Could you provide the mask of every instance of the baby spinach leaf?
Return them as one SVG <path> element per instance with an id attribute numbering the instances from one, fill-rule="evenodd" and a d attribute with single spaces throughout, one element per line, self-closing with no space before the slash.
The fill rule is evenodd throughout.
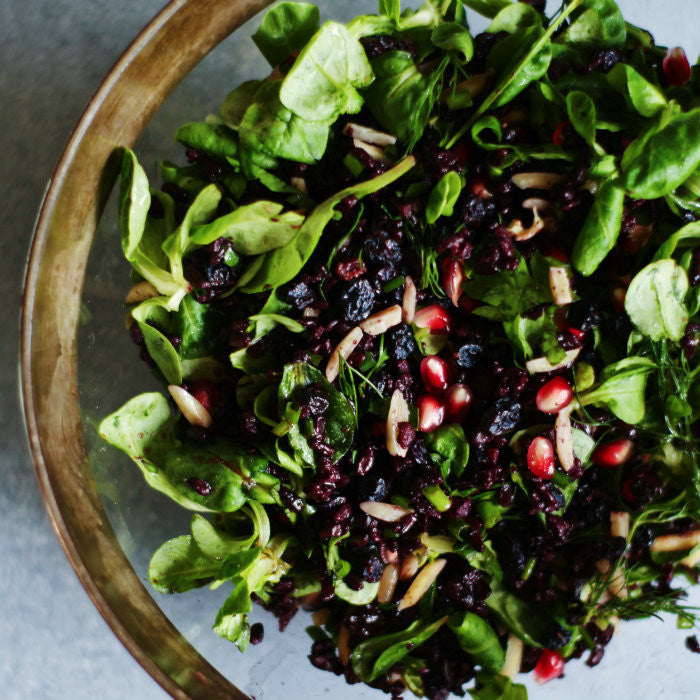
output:
<path id="1" fill-rule="evenodd" d="M 595 440 L 582 430 L 573 427 L 572 432 L 573 450 L 576 457 L 578 457 L 582 464 L 586 464 L 595 447 Z"/>
<path id="2" fill-rule="evenodd" d="M 303 267 L 313 252 L 327 224 L 335 213 L 335 206 L 347 197 L 353 195 L 359 198 L 377 191 L 394 182 L 414 166 L 416 161 L 414 157 L 408 156 L 390 170 L 370 180 L 348 187 L 333 195 L 315 208 L 306 219 L 295 237 L 282 247 L 255 259 L 250 263 L 256 269 L 249 275 L 244 272 L 238 287 L 243 293 L 254 293 L 271 290 L 293 279 Z"/>
<path id="3" fill-rule="evenodd" d="M 168 338 L 156 326 L 168 331 L 172 322 L 167 305 L 168 300 L 164 297 L 156 297 L 142 302 L 130 312 L 132 316 L 140 329 L 145 341 L 147 351 L 162 373 L 168 383 L 179 385 L 182 381 L 182 366 L 178 353 Z"/>
<path id="4" fill-rule="evenodd" d="M 362 99 L 356 88 L 369 86 L 373 79 L 372 70 L 362 46 L 356 38 L 352 36 L 345 26 L 333 21 L 324 24 L 305 46 L 281 85 L 279 97 L 283 105 L 295 114 L 310 121 L 333 121 L 342 113 L 357 113 L 362 105 Z"/>
<path id="5" fill-rule="evenodd" d="M 190 535 L 182 535 L 166 542 L 158 548 L 151 558 L 148 571 L 149 581 L 156 590 L 162 593 L 180 593 L 205 585 L 215 578 L 220 566 L 220 562 L 207 556 L 201 552 Z"/>
<path id="6" fill-rule="evenodd" d="M 372 60 L 372 67 L 376 76 L 375 80 L 364 93 L 368 107 L 381 126 L 396 136 L 403 143 L 411 147 L 419 140 L 425 129 L 433 106 L 438 96 L 439 87 L 447 61 L 443 61 L 437 65 L 433 63 L 417 67 L 410 53 L 403 51 L 388 51 Z"/>
<path id="7" fill-rule="evenodd" d="M 546 617 L 525 601 L 501 586 L 498 582 L 492 579 L 489 584 L 491 588 L 491 595 L 484 601 L 495 617 L 512 632 L 522 639 L 527 644 L 537 647 L 543 646 L 540 641 L 549 623 Z"/>
<path id="8" fill-rule="evenodd" d="M 529 359 L 544 353 L 553 364 L 562 359 L 564 352 L 558 342 L 557 337 L 559 330 L 554 320 L 554 313 L 558 307 L 552 306 L 542 312 L 540 316 L 533 319 L 519 314 L 509 320 L 503 322 L 504 331 L 510 342 L 525 359 Z"/>
<path id="9" fill-rule="evenodd" d="M 188 193 L 191 197 L 195 197 L 198 192 L 210 183 L 202 177 L 200 169 L 195 166 L 179 166 L 168 160 L 164 160 L 159 163 L 159 169 L 163 183 L 171 183 L 176 185 Z M 174 229 L 174 224 L 170 230 Z"/>
<path id="10" fill-rule="evenodd" d="M 280 88 L 282 81 L 264 81 L 256 93 L 239 126 L 239 133 L 242 145 L 249 149 L 263 152 L 271 156 L 309 164 L 313 164 L 322 157 L 326 148 L 331 120 L 310 121 L 295 114 L 284 106 L 280 100 Z"/>
<path id="11" fill-rule="evenodd" d="M 436 633 L 447 621 L 447 616 L 431 623 L 419 619 L 414 621 L 406 630 L 370 638 L 358 645 L 353 651 L 350 658 L 353 670 L 359 678 L 365 682 L 371 682 L 383 675 L 412 651 Z"/>
<path id="12" fill-rule="evenodd" d="M 512 4 L 512 0 L 463 0 L 464 5 L 469 8 L 488 18 L 493 18 L 504 8 Z"/>
<path id="13" fill-rule="evenodd" d="M 212 629 L 221 637 L 233 642 L 242 653 L 247 649 L 250 638 L 250 628 L 247 618 L 247 614 L 252 608 L 250 601 L 250 592 L 245 580 L 240 580 L 235 583 L 235 588 L 218 612 Z"/>
<path id="14" fill-rule="evenodd" d="M 494 675 L 490 675 L 486 673 L 479 673 L 475 676 L 479 687 L 468 691 L 474 700 L 528 700 L 527 688 L 521 684 L 516 684 L 508 677 L 500 674 Z"/>
<path id="15" fill-rule="evenodd" d="M 633 197 L 641 199 L 656 199 L 670 193 L 685 181 L 700 165 L 700 107 L 688 112 L 676 114 L 660 129 L 654 127 L 631 143 L 624 152 L 622 160 L 622 187 Z"/>
<path id="16" fill-rule="evenodd" d="M 607 81 L 628 100 L 632 107 L 644 117 L 653 117 L 668 106 L 668 101 L 662 91 L 636 71 L 632 66 L 619 62 L 606 76 Z"/>
<path id="17" fill-rule="evenodd" d="M 627 34 L 626 23 L 614 0 L 584 0 L 579 12 L 573 15 L 571 24 L 562 35 L 561 41 L 588 46 L 618 48 L 624 45 Z"/>
<path id="18" fill-rule="evenodd" d="M 581 91 L 571 91 L 566 98 L 566 103 L 567 113 L 572 125 L 577 132 L 583 139 L 596 153 L 601 154 L 601 150 L 596 141 L 597 116 L 595 104 L 591 98 L 585 93 Z"/>
<path id="19" fill-rule="evenodd" d="M 224 159 L 237 157 L 239 152 L 239 146 L 236 134 L 223 124 L 212 124 L 205 122 L 193 122 L 182 125 L 176 132 L 175 140 L 183 145 L 203 151 L 212 156 Z"/>
<path id="20" fill-rule="evenodd" d="M 637 273 L 631 282 L 625 297 L 625 309 L 630 319 L 639 331 L 653 340 L 669 339 L 677 341 L 683 336 L 689 316 L 684 300 L 689 287 L 688 277 L 684 269 L 671 259 L 653 261 Z"/>
<path id="21" fill-rule="evenodd" d="M 648 377 L 655 367 L 653 362 L 644 357 L 632 356 L 606 367 L 601 375 L 602 382 L 599 386 L 584 393 L 579 398 L 582 405 L 599 404 L 607 407 L 617 417 L 629 424 L 636 424 L 643 419 L 645 412 L 645 390 Z"/>
<path id="22" fill-rule="evenodd" d="M 593 205 L 576 240 L 572 254 L 572 263 L 576 270 L 585 276 L 590 276 L 598 267 L 615 245 L 621 228 L 624 200 L 624 191 L 612 180 L 606 180 L 599 187 L 594 199 Z"/>
<path id="23" fill-rule="evenodd" d="M 448 622 L 448 626 L 455 636 L 461 649 L 472 657 L 475 663 L 481 667 L 485 672 L 495 673 L 499 672 L 503 665 L 505 658 L 505 654 L 495 631 L 488 622 L 481 617 L 471 612 L 467 612 L 451 616 Z"/>
<path id="24" fill-rule="evenodd" d="M 435 430 L 424 435 L 424 444 L 440 467 L 443 478 L 460 477 L 467 465 L 469 458 L 469 446 L 461 424 L 449 423 L 441 426 Z"/>
<path id="25" fill-rule="evenodd" d="M 542 28 L 542 17 L 532 6 L 522 2 L 518 2 L 514 4 L 509 4 L 500 10 L 486 30 L 488 32 L 494 34 L 501 32 L 505 32 L 512 34 L 520 29 L 537 26 Z"/>
<path id="26" fill-rule="evenodd" d="M 700 222 L 693 221 L 680 229 L 670 236 L 659 248 L 653 257 L 653 261 L 671 258 L 674 253 L 678 248 L 691 247 L 695 247 L 700 244 Z"/>
<path id="27" fill-rule="evenodd" d="M 304 216 L 298 212 L 290 211 L 282 213 L 283 205 L 273 201 L 260 200 L 244 205 L 216 219 L 212 222 L 195 226 L 191 230 L 191 241 L 198 245 L 207 245 L 221 237 L 231 241 L 234 250 L 241 255 L 258 255 L 281 247 L 290 241 L 297 233 L 304 221 Z"/>
<path id="28" fill-rule="evenodd" d="M 367 36 L 374 36 L 382 34 L 391 35 L 395 33 L 397 29 L 395 21 L 385 15 L 360 15 L 348 23 L 347 27 L 352 36 L 358 39 Z"/>
<path id="29" fill-rule="evenodd" d="M 254 542 L 258 532 L 254 519 L 247 516 L 242 516 L 246 523 L 254 525 L 252 534 L 235 537 L 230 536 L 227 531 L 217 527 L 200 514 L 196 513 L 192 517 L 190 524 L 193 539 L 200 551 L 207 557 L 220 561 L 224 559 L 229 555 L 242 550 L 247 550 Z M 236 513 L 242 514 L 248 509 L 245 507 Z"/>
<path id="30" fill-rule="evenodd" d="M 433 224 L 440 216 L 451 216 L 454 208 L 463 186 L 462 178 L 455 171 L 450 171 L 444 175 L 431 191 L 427 199 L 425 212 L 428 223 Z"/>
<path id="31" fill-rule="evenodd" d="M 263 83 L 261 80 L 251 80 L 243 83 L 233 90 L 225 97 L 220 109 L 220 116 L 225 125 L 231 129 L 238 130 L 245 113 L 248 108 L 252 103 L 256 94 Z"/>
<path id="32" fill-rule="evenodd" d="M 259 560 L 263 549 L 259 547 L 253 547 L 253 548 L 235 552 L 228 555 L 221 564 L 217 577 L 219 579 L 232 579 L 245 576 L 246 572 Z M 246 610 L 236 610 L 236 612 L 250 612 L 250 607 Z M 250 601 L 248 597 L 246 605 L 250 605 Z"/>
<path id="33" fill-rule="evenodd" d="M 176 334 L 182 339 L 179 348 L 179 354 L 182 359 L 195 359 L 214 354 L 220 346 L 218 338 L 218 327 L 222 320 L 219 312 L 211 305 L 198 303 L 192 295 L 188 294 L 181 303 L 174 317 L 174 326 Z"/>
<path id="34" fill-rule="evenodd" d="M 361 606 L 367 605 L 372 602 L 376 598 L 379 587 L 379 582 L 371 583 L 367 581 L 363 582 L 359 590 L 355 590 L 347 585 L 344 581 L 340 580 L 335 583 L 334 592 L 337 597 L 344 600 L 352 605 Z"/>
<path id="35" fill-rule="evenodd" d="M 281 2 L 270 9 L 266 12 L 257 31 L 252 35 L 252 39 L 265 58 L 273 67 L 286 59 L 290 54 L 304 47 L 319 28 L 320 21 L 319 9 L 312 4 L 296 2 Z"/>
<path id="36" fill-rule="evenodd" d="M 127 260 L 131 260 L 138 249 L 143 235 L 151 199 L 148 179 L 143 169 L 137 160 L 135 155 L 131 149 L 125 149 L 123 157 L 119 183 L 120 187 L 119 199 L 120 203 L 119 217 L 121 234 L 122 249 Z"/>
<path id="37" fill-rule="evenodd" d="M 474 52 L 473 41 L 468 28 L 462 24 L 455 22 L 443 22 L 436 27 L 432 32 L 431 39 L 432 44 L 441 49 L 461 54 L 461 60 L 467 62 L 471 60 Z"/>

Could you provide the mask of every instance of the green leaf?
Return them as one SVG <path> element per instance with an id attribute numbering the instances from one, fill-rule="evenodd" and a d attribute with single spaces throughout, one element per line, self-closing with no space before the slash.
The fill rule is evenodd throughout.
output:
<path id="1" fill-rule="evenodd" d="M 262 551 L 261 547 L 255 547 L 250 549 L 233 553 L 227 556 L 221 564 L 217 577 L 219 579 L 233 579 L 237 577 L 244 577 L 246 573 L 260 558 Z M 234 612 L 249 612 L 249 610 L 237 610 Z"/>
<path id="2" fill-rule="evenodd" d="M 212 124 L 205 122 L 190 122 L 179 127 L 175 135 L 175 140 L 183 145 L 203 151 L 209 155 L 222 159 L 238 157 L 239 146 L 236 134 L 223 124 Z"/>
<path id="3" fill-rule="evenodd" d="M 595 440 L 583 431 L 577 428 L 572 428 L 572 434 L 573 450 L 576 457 L 585 465 L 588 461 L 595 447 Z"/>
<path id="4" fill-rule="evenodd" d="M 353 605 L 360 606 L 367 605 L 376 599 L 379 587 L 379 582 L 374 583 L 364 582 L 359 590 L 354 590 L 342 581 L 337 581 L 334 588 L 334 592 L 337 597 Z"/>
<path id="5" fill-rule="evenodd" d="M 503 9 L 512 4 L 512 0 L 463 0 L 464 5 L 469 8 L 488 18 L 493 18 Z"/>
<path id="6" fill-rule="evenodd" d="M 626 24 L 622 15 L 614 0 L 584 0 L 579 11 L 573 15 L 571 24 L 562 35 L 562 41 L 587 46 L 618 48 L 624 45 L 627 33 Z"/>
<path id="7" fill-rule="evenodd" d="M 261 80 L 251 80 L 243 83 L 232 91 L 225 97 L 220 109 L 220 116 L 225 125 L 234 130 L 238 130 L 245 113 L 248 108 L 252 103 L 256 94 L 263 83 Z"/>
<path id="8" fill-rule="evenodd" d="M 454 208 L 463 186 L 462 178 L 455 171 L 451 171 L 444 175 L 431 191 L 427 199 L 425 214 L 428 223 L 433 224 L 440 216 L 451 216 Z"/>
<path id="9" fill-rule="evenodd" d="M 694 221 L 683 227 L 667 238 L 667 239 L 659 248 L 653 257 L 653 261 L 671 258 L 678 248 L 695 247 L 700 244 L 700 222 Z"/>
<path id="10" fill-rule="evenodd" d="M 266 12 L 257 31 L 251 37 L 265 58 L 273 67 L 283 61 L 292 53 L 303 48 L 319 28 L 319 9 L 311 4 L 295 2 L 281 2 Z"/>
<path id="11" fill-rule="evenodd" d="M 522 2 L 518 2 L 506 6 L 496 15 L 486 31 L 493 34 L 504 32 L 512 34 L 518 30 L 530 27 L 542 27 L 542 16 L 531 6 Z"/>
<path id="12" fill-rule="evenodd" d="M 540 641 L 545 631 L 549 621 L 532 606 L 528 603 L 504 588 L 493 579 L 489 583 L 491 590 L 491 595 L 484 601 L 495 617 L 512 632 L 522 639 L 527 644 L 538 647 L 542 646 Z"/>
<path id="13" fill-rule="evenodd" d="M 205 357 L 216 353 L 220 347 L 218 332 L 222 319 L 221 314 L 211 305 L 198 303 L 190 293 L 183 299 L 174 317 L 174 325 L 176 333 L 181 339 L 179 354 L 182 359 L 193 359 Z"/>
<path id="14" fill-rule="evenodd" d="M 474 53 L 473 40 L 468 28 L 462 24 L 455 22 L 443 22 L 436 27 L 432 32 L 431 39 L 432 44 L 441 49 L 461 54 L 461 59 L 466 62 L 470 61 Z"/>
<path id="15" fill-rule="evenodd" d="M 487 672 L 496 673 L 502 668 L 505 658 L 505 653 L 501 645 L 497 634 L 490 624 L 480 616 L 470 612 L 466 612 L 451 616 L 448 623 L 450 629 L 454 634 L 461 649 L 473 658 L 474 662 Z"/>
<path id="16" fill-rule="evenodd" d="M 162 373 L 168 383 L 179 385 L 182 381 L 182 368 L 180 358 L 177 351 L 164 333 L 152 324 L 168 331 L 172 322 L 169 315 L 168 300 L 164 297 L 155 297 L 144 301 L 131 310 L 131 314 L 143 335 L 147 351 Z"/>
<path id="17" fill-rule="evenodd" d="M 250 637 L 250 628 L 247 618 L 247 614 L 252 608 L 250 601 L 250 594 L 247 584 L 244 580 L 240 580 L 217 614 L 213 628 L 216 633 L 223 638 L 233 642 L 241 652 L 245 651 L 249 643 Z"/>
<path id="18" fill-rule="evenodd" d="M 689 112 L 676 114 L 660 129 L 654 127 L 631 143 L 624 152 L 622 160 L 622 186 L 632 197 L 640 199 L 655 199 L 670 193 L 685 181 L 700 165 L 700 107 Z"/>
<path id="19" fill-rule="evenodd" d="M 279 96 L 283 105 L 295 114 L 310 121 L 330 121 L 345 113 L 357 113 L 362 105 L 362 99 L 356 88 L 365 87 L 373 81 L 373 74 L 362 45 L 350 33 L 345 26 L 333 21 L 324 24 L 303 49 L 282 83 Z"/>
<path id="20" fill-rule="evenodd" d="M 243 513 L 248 510 L 245 508 L 235 514 L 241 514 L 241 519 L 249 525 L 253 524 L 252 534 L 248 534 L 237 537 L 230 536 L 228 532 L 216 527 L 202 515 L 197 513 L 193 515 L 190 524 L 193 540 L 201 552 L 206 556 L 219 562 L 229 555 L 239 551 L 248 549 L 256 539 L 258 532 L 254 519 Z M 227 524 L 232 521 L 227 520 Z M 232 514 L 231 518 L 236 517 Z"/>
<path id="21" fill-rule="evenodd" d="M 554 319 L 554 315 L 558 307 L 553 306 L 544 310 L 537 318 L 533 319 L 526 316 L 518 315 L 511 319 L 503 322 L 504 330 L 511 344 L 526 360 L 546 353 L 550 362 L 556 363 L 561 357 L 557 359 L 552 355 L 559 354 L 563 355 L 563 349 L 558 344 L 557 337 L 559 330 Z"/>
<path id="22" fill-rule="evenodd" d="M 567 113 L 572 125 L 577 132 L 590 147 L 597 152 L 599 148 L 596 142 L 597 117 L 595 104 L 591 98 L 585 93 L 581 91 L 573 91 L 567 94 L 566 101 Z"/>
<path id="23" fill-rule="evenodd" d="M 506 676 L 500 675 L 490 675 L 486 673 L 478 673 L 476 676 L 478 687 L 468 691 L 474 700 L 528 700 L 528 694 L 525 686 L 521 684 L 515 684 L 511 679 Z"/>
<path id="24" fill-rule="evenodd" d="M 177 537 L 166 542 L 157 549 L 150 560 L 148 576 L 153 587 L 161 593 L 169 593 L 184 592 L 205 585 L 215 578 L 218 571 L 219 563 L 203 554 L 195 544 L 192 537 L 187 535 Z"/>
<path id="25" fill-rule="evenodd" d="M 572 254 L 572 263 L 576 270 L 585 276 L 590 276 L 613 248 L 618 238 L 621 226 L 624 203 L 624 191 L 612 180 L 606 180 L 599 187 L 594 200 L 593 205 L 576 240 Z"/>
<path id="26" fill-rule="evenodd" d="M 440 467 L 443 478 L 460 477 L 469 462 L 469 445 L 461 425 L 453 423 L 441 425 L 435 430 L 424 435 L 424 444 Z"/>
<path id="27" fill-rule="evenodd" d="M 148 179 L 143 169 L 138 162 L 132 150 L 125 148 L 123 157 L 119 183 L 121 188 L 119 193 L 120 209 L 119 219 L 120 223 L 122 248 L 127 260 L 131 260 L 138 248 L 142 238 L 151 201 Z"/>
<path id="28" fill-rule="evenodd" d="M 668 106 L 668 101 L 663 93 L 659 88 L 648 81 L 631 66 L 623 63 L 618 63 L 606 76 L 607 81 L 628 100 L 632 107 L 644 117 L 653 117 Z"/>
<path id="29" fill-rule="evenodd" d="M 625 298 L 625 309 L 632 322 L 641 333 L 653 340 L 669 339 L 679 341 L 683 335 L 690 315 L 684 301 L 689 285 L 688 278 L 684 269 L 671 259 L 654 261 L 645 267 L 632 279 Z"/>

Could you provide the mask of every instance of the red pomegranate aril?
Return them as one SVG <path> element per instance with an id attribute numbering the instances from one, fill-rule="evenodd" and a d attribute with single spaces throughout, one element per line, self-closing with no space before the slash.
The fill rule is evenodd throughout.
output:
<path id="1" fill-rule="evenodd" d="M 633 454 L 634 444 L 630 439 L 620 439 L 599 445 L 594 451 L 592 455 L 592 461 L 597 465 L 603 467 L 616 467 L 621 465 L 628 461 Z"/>
<path id="2" fill-rule="evenodd" d="M 451 328 L 451 318 L 447 311 L 441 306 L 437 304 L 433 304 L 417 311 L 414 316 L 413 323 L 420 328 L 428 328 L 432 334 L 447 333 Z"/>
<path id="3" fill-rule="evenodd" d="M 565 128 L 571 124 L 570 120 L 565 120 L 558 125 L 553 133 L 552 140 L 553 144 L 557 146 L 562 147 L 566 141 Z"/>
<path id="4" fill-rule="evenodd" d="M 530 444 L 527 451 L 527 463 L 530 470 L 535 476 L 545 479 L 551 479 L 555 471 L 554 449 L 550 440 L 543 437 L 536 437 Z"/>
<path id="5" fill-rule="evenodd" d="M 671 86 L 682 86 L 690 80 L 691 76 L 691 68 L 686 55 L 683 49 L 679 47 L 674 47 L 669 49 L 667 54 L 663 61 L 663 70 L 667 83 Z"/>
<path id="6" fill-rule="evenodd" d="M 466 418 L 469 412 L 473 397 L 471 389 L 466 384 L 456 383 L 451 386 L 444 395 L 445 413 L 445 417 L 448 422 L 459 423 L 463 422 Z"/>
<path id="7" fill-rule="evenodd" d="M 534 678 L 537 683 L 541 685 L 561 675 L 564 669 L 565 663 L 563 656 L 557 650 L 544 649 L 540 655 L 534 669 Z"/>
<path id="8" fill-rule="evenodd" d="M 461 263 L 448 257 L 443 262 L 441 266 L 442 280 L 442 284 L 445 292 L 455 306 L 458 305 L 460 296 L 463 292 L 462 283 L 464 280 L 464 271 Z"/>
<path id="9" fill-rule="evenodd" d="M 419 412 L 419 423 L 418 427 L 421 432 L 431 432 L 441 425 L 444 419 L 445 413 L 445 407 L 441 400 L 430 394 L 425 394 L 418 397 L 416 402 Z"/>
<path id="10" fill-rule="evenodd" d="M 571 326 L 567 327 L 568 332 L 578 339 L 582 339 L 585 335 L 585 332 L 581 330 Z"/>
<path id="11" fill-rule="evenodd" d="M 426 390 L 431 393 L 440 395 L 448 388 L 451 377 L 449 368 L 445 360 L 435 355 L 431 355 L 422 359 L 420 366 L 420 371 Z"/>
<path id="12" fill-rule="evenodd" d="M 205 380 L 199 380 L 193 382 L 188 385 L 188 390 L 191 395 L 200 402 L 205 409 L 212 415 L 215 411 L 219 401 L 220 393 L 216 386 L 211 381 Z"/>
<path id="13" fill-rule="evenodd" d="M 536 396 L 536 403 L 538 410 L 550 414 L 557 413 L 570 404 L 573 398 L 573 391 L 571 385 L 564 378 L 557 376 L 552 379 L 541 387 Z"/>

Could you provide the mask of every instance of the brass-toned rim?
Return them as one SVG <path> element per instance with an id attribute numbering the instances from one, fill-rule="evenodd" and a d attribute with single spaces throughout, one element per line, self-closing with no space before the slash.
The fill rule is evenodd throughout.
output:
<path id="1" fill-rule="evenodd" d="M 119 146 L 132 145 L 170 92 L 209 51 L 249 18 L 269 4 L 271 0 L 172 0 L 141 32 L 107 75 L 77 124 L 57 166 L 45 196 L 34 233 L 26 273 L 22 308 L 20 373 L 25 422 L 40 488 L 54 531 L 88 595 L 127 650 L 168 693 L 179 700 L 245 700 L 246 696 L 210 665 L 172 625 L 142 585 L 117 540 L 97 492 L 84 443 L 77 390 L 78 381 L 76 333 L 85 270 L 93 236 L 118 172 L 115 155 Z"/>

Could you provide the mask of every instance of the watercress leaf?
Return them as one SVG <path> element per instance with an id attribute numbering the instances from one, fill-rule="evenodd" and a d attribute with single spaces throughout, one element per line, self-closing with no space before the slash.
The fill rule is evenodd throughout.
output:
<path id="1" fill-rule="evenodd" d="M 512 632 L 522 639 L 527 644 L 537 647 L 543 646 L 540 641 L 549 623 L 546 617 L 525 601 L 501 586 L 498 582 L 492 579 L 489 584 L 491 588 L 491 595 L 484 601 L 495 617 Z"/>
<path id="2" fill-rule="evenodd" d="M 159 328 L 167 331 L 172 322 L 167 307 L 167 299 L 163 297 L 155 297 L 144 301 L 131 310 L 131 314 L 138 326 L 143 336 L 147 351 L 169 384 L 175 384 L 179 385 L 182 381 L 182 368 L 180 358 L 177 351 L 164 333 Z"/>
<path id="3" fill-rule="evenodd" d="M 596 193 L 592 207 L 576 240 L 572 254 L 572 263 L 576 270 L 585 276 L 590 276 L 598 267 L 614 246 L 618 238 L 621 227 L 624 202 L 624 191 L 618 186 L 614 180 L 606 180 L 599 187 Z"/>
<path id="4" fill-rule="evenodd" d="M 286 59 L 290 54 L 304 47 L 319 28 L 320 20 L 319 9 L 312 4 L 296 2 L 281 2 L 266 12 L 257 31 L 252 35 L 252 39 L 265 58 L 273 67 Z"/>
<path id="5" fill-rule="evenodd" d="M 231 129 L 238 130 L 245 113 L 248 108 L 252 103 L 256 94 L 263 83 L 261 80 L 251 80 L 243 83 L 233 90 L 225 97 L 220 109 L 220 116 L 225 125 Z"/>
<path id="6" fill-rule="evenodd" d="M 463 0 L 464 5 L 469 8 L 488 18 L 493 18 L 506 7 L 512 4 L 512 0 Z"/>
<path id="7" fill-rule="evenodd" d="M 449 423 L 441 426 L 435 430 L 424 435 L 424 443 L 426 447 L 440 466 L 443 478 L 447 480 L 448 476 L 460 477 L 466 467 L 469 459 L 469 446 L 461 424 Z"/>
<path id="8" fill-rule="evenodd" d="M 425 212 L 428 223 L 433 224 L 440 216 L 451 216 L 456 203 L 463 186 L 462 180 L 456 172 L 450 171 L 442 177 L 428 195 Z"/>
<path id="9" fill-rule="evenodd" d="M 254 293 L 271 290 L 293 279 L 303 267 L 313 252 L 320 239 L 324 229 L 334 214 L 336 205 L 349 196 L 353 195 L 360 199 L 393 183 L 415 165 L 415 158 L 409 155 L 388 171 L 370 180 L 348 187 L 333 195 L 316 207 L 306 219 L 295 237 L 282 247 L 264 255 L 260 258 L 254 258 L 250 265 L 256 266 L 255 273 L 248 275 L 244 272 L 237 289 L 245 293 Z"/>
<path id="10" fill-rule="evenodd" d="M 589 46 L 616 48 L 624 46 L 627 34 L 626 23 L 614 0 L 584 0 L 579 10 L 573 15 L 571 24 L 562 35 L 561 41 Z"/>
<path id="11" fill-rule="evenodd" d="M 207 245 L 221 237 L 231 241 L 234 250 L 241 255 L 257 255 L 281 247 L 287 243 L 296 235 L 304 220 L 304 216 L 298 212 L 290 211 L 282 213 L 283 205 L 273 201 L 260 200 L 240 207 L 216 219 L 212 222 L 192 227 L 191 241 L 198 245 Z"/>
<path id="12" fill-rule="evenodd" d="M 350 33 L 344 25 L 332 21 L 324 24 L 305 46 L 282 83 L 279 96 L 283 105 L 298 116 L 311 121 L 328 121 L 336 119 L 341 113 L 357 113 L 362 105 L 362 99 L 356 88 L 369 86 L 373 79 L 373 73 L 362 45 Z"/>
<path id="13" fill-rule="evenodd" d="M 677 341 L 683 336 L 689 316 L 684 300 L 689 287 L 688 277 L 684 269 L 671 259 L 653 261 L 637 273 L 631 282 L 625 297 L 625 310 L 636 328 L 642 333 L 653 340 L 669 339 Z"/>
<path id="14" fill-rule="evenodd" d="M 282 80 L 263 82 L 247 110 L 240 124 L 239 133 L 242 145 L 251 150 L 259 150 L 272 156 L 309 164 L 313 164 L 322 157 L 326 149 L 331 121 L 327 120 L 310 121 L 295 114 L 284 106 L 279 97 Z"/>
<path id="15" fill-rule="evenodd" d="M 436 65 L 432 62 L 426 65 L 417 66 L 410 53 L 403 51 L 388 51 L 373 59 L 372 64 L 376 79 L 364 93 L 369 109 L 382 127 L 396 136 L 403 143 L 411 147 L 419 140 L 428 122 L 432 108 L 438 96 L 439 88 L 447 61 L 443 61 Z"/>
<path id="16" fill-rule="evenodd" d="M 700 165 L 700 107 L 689 112 L 679 113 L 671 117 L 665 125 L 659 129 L 655 126 L 631 143 L 623 153 L 621 186 L 633 197 L 640 199 L 656 199 L 670 193 L 685 181 Z"/>
<path id="17" fill-rule="evenodd" d="M 170 593 L 183 592 L 205 585 L 215 578 L 219 567 L 219 562 L 207 556 L 200 551 L 191 536 L 183 535 L 167 541 L 157 549 L 151 558 L 148 571 L 149 581 L 156 590 L 162 593 Z"/>
<path id="18" fill-rule="evenodd" d="M 182 339 L 179 348 L 179 356 L 183 359 L 193 359 L 215 354 L 221 345 L 218 336 L 218 329 L 222 320 L 221 315 L 212 305 L 198 303 L 190 293 L 183 300 L 174 316 L 174 326 L 176 334 Z"/>
<path id="19" fill-rule="evenodd" d="M 496 673 L 502 668 L 505 658 L 505 653 L 500 643 L 498 636 L 492 626 L 480 616 L 470 612 L 452 615 L 448 622 L 448 626 L 455 636 L 460 648 L 471 657 L 485 672 Z"/>
<path id="20" fill-rule="evenodd" d="M 506 32 L 511 34 L 520 29 L 537 26 L 542 28 L 542 17 L 532 6 L 522 2 L 506 5 L 502 10 L 500 10 L 486 30 L 489 33 L 496 34 L 500 32 Z"/>
<path id="21" fill-rule="evenodd" d="M 466 62 L 470 61 L 474 53 L 473 40 L 468 28 L 462 24 L 455 22 L 443 22 L 434 29 L 431 34 L 431 41 L 433 45 L 446 51 L 451 51 L 461 54 L 461 58 Z"/>
<path id="22" fill-rule="evenodd" d="M 652 117 L 668 106 L 668 101 L 660 89 L 645 78 L 630 65 L 619 62 L 607 75 L 606 79 L 610 84 L 614 88 L 624 96 L 635 110 L 645 117 Z"/>
<path id="23" fill-rule="evenodd" d="M 239 152 L 239 145 L 235 132 L 231 131 L 226 125 L 218 123 L 196 122 L 190 122 L 179 127 L 175 134 L 175 140 L 183 145 L 203 151 L 209 155 L 223 159 L 230 158 L 235 159 Z"/>

